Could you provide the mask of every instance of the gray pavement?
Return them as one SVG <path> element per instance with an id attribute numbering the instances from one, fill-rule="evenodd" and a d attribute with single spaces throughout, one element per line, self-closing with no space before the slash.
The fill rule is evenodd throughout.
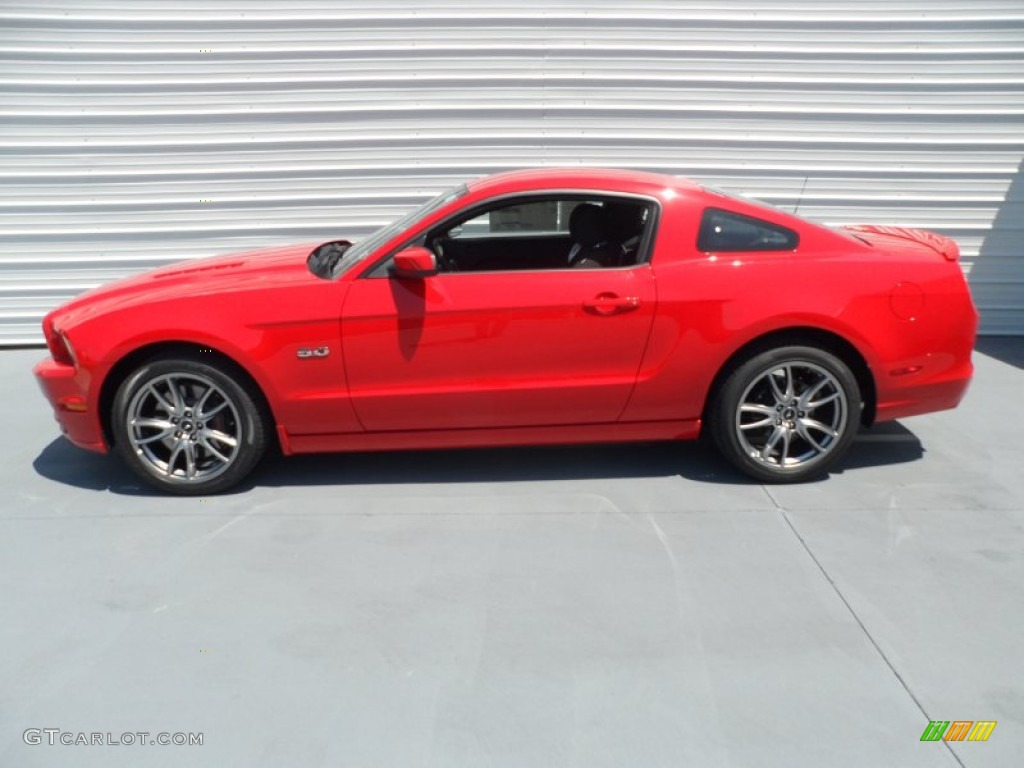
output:
<path id="1" fill-rule="evenodd" d="M 769 488 L 738 477 L 708 450 L 690 444 L 302 457 L 272 462 L 241 492 L 202 500 L 153 496 L 112 460 L 64 445 L 29 373 L 41 350 L 0 352 L 0 382 L 6 438 L 0 452 L 0 766 L 359 766 L 521 766 L 532 768 L 620 766 L 1019 767 L 1024 761 L 1024 455 L 1017 422 L 1024 385 L 1024 341 L 987 342 L 971 392 L 959 410 L 910 419 L 862 434 L 841 471 L 824 482 Z M 25 745 L 22 734 L 31 727 L 73 734 L 201 733 L 203 746 L 91 745 Z M 949 744 L 919 741 L 928 720 L 997 720 L 988 742 Z"/>

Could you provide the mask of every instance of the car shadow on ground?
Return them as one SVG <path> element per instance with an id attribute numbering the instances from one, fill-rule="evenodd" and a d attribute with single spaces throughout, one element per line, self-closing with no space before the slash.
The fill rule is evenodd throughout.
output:
<path id="1" fill-rule="evenodd" d="M 228 493 L 242 493 L 260 487 L 470 483 L 647 478 L 679 476 L 691 481 L 724 485 L 753 485 L 758 483 L 734 470 L 709 445 L 699 441 L 679 443 L 673 442 L 569 446 L 328 454 L 268 458 L 251 477 Z M 115 458 L 82 451 L 60 437 L 46 446 L 32 464 L 40 476 L 77 488 L 141 496 L 160 496 L 160 492 L 150 488 Z M 916 436 L 896 421 L 861 431 L 850 451 L 832 474 L 891 464 L 907 463 L 920 459 L 925 452 Z"/>

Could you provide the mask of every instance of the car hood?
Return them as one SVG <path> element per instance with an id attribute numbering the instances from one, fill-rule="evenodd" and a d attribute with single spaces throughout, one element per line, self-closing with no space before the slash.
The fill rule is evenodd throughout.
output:
<path id="1" fill-rule="evenodd" d="M 183 298 L 262 288 L 273 285 L 276 289 L 294 283 L 321 281 L 306 267 L 306 258 L 316 244 L 303 244 L 187 261 L 152 270 L 90 290 L 55 311 L 55 319 L 60 329 L 76 324 L 92 316 L 143 303 L 153 303 Z"/>

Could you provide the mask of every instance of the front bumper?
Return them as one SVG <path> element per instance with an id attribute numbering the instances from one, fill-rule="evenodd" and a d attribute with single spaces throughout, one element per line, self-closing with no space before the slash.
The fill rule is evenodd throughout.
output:
<path id="1" fill-rule="evenodd" d="M 52 358 L 45 358 L 34 367 L 33 372 L 42 391 L 54 410 L 54 414 L 62 432 L 74 445 L 94 452 L 107 453 L 109 448 L 103 434 L 102 426 L 96 409 L 89 404 L 88 395 L 81 383 L 79 373 L 74 367 L 55 362 Z"/>

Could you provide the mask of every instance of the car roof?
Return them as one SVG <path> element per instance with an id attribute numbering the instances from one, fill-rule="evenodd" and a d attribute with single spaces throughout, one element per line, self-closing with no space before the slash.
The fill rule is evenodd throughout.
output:
<path id="1" fill-rule="evenodd" d="M 508 191 L 525 191 L 531 189 L 588 188 L 652 193 L 659 190 L 672 189 L 679 191 L 698 191 L 703 187 L 688 179 L 672 175 L 621 169 L 567 167 L 517 170 L 490 175 L 471 182 L 467 186 L 473 193 L 492 193 Z"/>
<path id="2" fill-rule="evenodd" d="M 673 199 L 686 200 L 705 207 L 720 207 L 728 211 L 771 222 L 796 230 L 803 240 L 813 234 L 815 241 L 848 250 L 854 242 L 858 247 L 870 247 L 849 235 L 807 220 L 758 200 L 735 196 L 720 190 L 704 186 L 684 177 L 632 170 L 579 167 L 562 167 L 519 170 L 500 173 L 478 179 L 466 185 L 472 197 L 470 204 L 502 195 L 550 191 L 588 191 L 610 193 L 634 194 L 666 201 Z"/>

